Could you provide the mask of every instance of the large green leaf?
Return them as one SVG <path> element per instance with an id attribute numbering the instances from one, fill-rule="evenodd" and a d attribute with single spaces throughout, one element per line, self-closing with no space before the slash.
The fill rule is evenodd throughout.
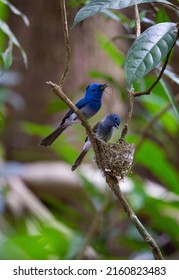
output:
<path id="1" fill-rule="evenodd" d="M 154 2 L 158 2 L 170 5 L 172 5 L 169 1 L 163 0 L 120 0 L 112 0 L 114 1 L 108 0 L 104 0 L 102 1 L 98 0 L 95 0 L 91 1 L 81 9 L 79 11 L 76 15 L 72 27 L 74 27 L 80 22 L 87 18 L 105 10 L 106 9 L 110 8 L 111 9 L 121 9 L 125 8 L 138 4 L 149 3 Z"/>
<path id="2" fill-rule="evenodd" d="M 164 23 L 160 23 L 150 27 L 141 34 L 134 42 L 129 50 L 127 55 L 125 67 L 127 82 L 129 86 L 136 81 L 143 77 L 160 63 L 163 58 L 165 57 L 172 47 L 176 40 L 178 35 L 178 29 L 176 23 L 166 22 Z"/>

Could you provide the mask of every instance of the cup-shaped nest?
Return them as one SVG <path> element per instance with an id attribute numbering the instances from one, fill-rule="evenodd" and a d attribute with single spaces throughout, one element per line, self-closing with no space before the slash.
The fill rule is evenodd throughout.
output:
<path id="1" fill-rule="evenodd" d="M 103 171 L 107 172 L 112 176 L 116 176 L 120 178 L 118 179 L 123 179 L 125 175 L 129 172 L 131 167 L 135 151 L 134 144 L 120 143 L 120 142 L 113 144 L 108 144 L 100 140 L 97 140 L 98 148 L 98 152 L 96 156 L 96 162 L 99 168 Z"/>

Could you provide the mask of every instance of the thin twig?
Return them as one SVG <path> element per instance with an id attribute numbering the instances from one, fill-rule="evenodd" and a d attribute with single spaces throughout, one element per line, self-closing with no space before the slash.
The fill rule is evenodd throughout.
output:
<path id="1" fill-rule="evenodd" d="M 167 111 L 172 107 L 172 104 L 170 103 L 169 102 L 166 106 L 161 109 L 162 110 L 158 112 L 158 113 L 154 115 L 142 130 L 140 134 L 141 135 L 139 140 L 135 148 L 135 154 L 138 151 L 147 135 L 149 131 L 155 122 Z M 179 93 L 176 97 L 176 102 L 178 102 L 179 100 Z"/>
<path id="2" fill-rule="evenodd" d="M 129 124 L 131 120 L 133 111 L 134 97 L 133 93 L 133 89 L 132 88 L 130 92 L 128 92 L 129 100 L 129 107 L 127 115 L 124 126 L 121 133 L 121 137 L 119 141 L 121 142 L 125 142 L 125 136 L 127 135 L 128 131 Z"/>
<path id="3" fill-rule="evenodd" d="M 138 5 L 135 5 L 134 8 L 134 15 L 135 27 L 135 31 L 136 37 L 140 36 L 141 32 L 141 28 L 140 17 L 138 7 Z"/>
<path id="4" fill-rule="evenodd" d="M 136 228 L 141 236 L 149 247 L 153 255 L 156 260 L 162 260 L 164 259 L 160 250 L 154 239 L 151 236 L 142 224 L 134 212 L 131 208 L 126 199 L 121 191 L 119 186 L 118 183 L 117 178 L 111 177 L 106 171 L 105 178 L 106 176 L 106 181 L 109 186 L 114 193 L 117 198 L 121 204 L 121 205 L 129 218 Z"/>
<path id="5" fill-rule="evenodd" d="M 66 57 L 66 61 L 63 74 L 62 75 L 60 79 L 59 84 L 62 88 L 69 70 L 71 57 L 71 52 L 69 36 L 69 32 L 67 18 L 66 7 L 65 0 L 60 0 L 61 11 L 62 21 L 64 37 L 65 41 Z"/>

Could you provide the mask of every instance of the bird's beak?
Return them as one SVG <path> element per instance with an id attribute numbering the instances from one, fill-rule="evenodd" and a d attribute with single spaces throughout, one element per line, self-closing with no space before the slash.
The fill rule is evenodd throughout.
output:
<path id="1" fill-rule="evenodd" d="M 100 90 L 103 90 L 109 86 L 106 84 L 101 84 L 99 87 Z"/>
<path id="2" fill-rule="evenodd" d="M 119 127 L 119 124 L 116 123 L 115 126 L 118 130 Z"/>

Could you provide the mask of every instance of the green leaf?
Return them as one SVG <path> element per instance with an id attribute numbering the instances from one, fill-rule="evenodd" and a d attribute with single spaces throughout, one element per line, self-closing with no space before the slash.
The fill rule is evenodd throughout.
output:
<path id="1" fill-rule="evenodd" d="M 125 61 L 124 55 L 121 52 L 114 43 L 110 40 L 103 34 L 98 32 L 96 38 L 98 42 L 101 47 L 116 64 L 117 62 L 117 65 L 123 66 Z"/>
<path id="2" fill-rule="evenodd" d="M 4 51 L 6 52 L 1 53 L 2 63 L 2 68 L 3 72 L 7 71 L 12 64 L 13 59 L 12 56 L 12 43 L 10 40 L 8 48 Z"/>
<path id="3" fill-rule="evenodd" d="M 168 15 L 166 10 L 162 7 L 163 8 L 160 8 L 156 15 L 156 23 L 167 22 L 171 21 L 170 20 L 170 19 Z"/>
<path id="4" fill-rule="evenodd" d="M 22 121 L 24 122 L 21 122 L 21 127 L 24 132 L 30 135 L 34 135 L 42 137 L 44 137 L 49 134 L 52 130 L 52 127 L 49 125 L 43 125 L 37 124 L 30 122 L 26 121 Z"/>
<path id="5" fill-rule="evenodd" d="M 172 105 L 172 107 L 175 113 L 176 113 L 177 118 L 178 120 L 179 114 L 179 107 L 176 101 L 175 100 L 174 96 L 173 95 L 167 86 L 167 85 L 162 78 L 160 81 L 160 83 L 165 91 L 166 94 L 168 98 Z"/>
<path id="6" fill-rule="evenodd" d="M 19 16 L 21 16 L 24 22 L 28 27 L 29 25 L 29 21 L 26 15 L 25 15 L 20 11 L 13 5 L 7 0 L 0 0 L 1 2 L 9 7 L 13 13 Z"/>
<path id="7" fill-rule="evenodd" d="M 151 141 L 147 140 L 145 140 L 140 150 L 136 155 L 135 159 L 152 172 L 164 185 L 177 194 L 179 194 L 179 176 L 177 172 L 170 162 L 168 161 L 162 148 L 158 145 Z"/>
<path id="8" fill-rule="evenodd" d="M 155 134 L 155 130 L 157 134 L 159 132 L 159 128 L 157 124 L 162 124 L 163 126 L 168 132 L 170 136 L 173 134 L 177 134 L 178 132 L 178 119 L 172 110 L 168 110 L 167 112 L 160 117 L 153 127 L 154 131 Z M 152 98 L 144 98 L 143 103 L 143 104 L 147 111 L 148 112 L 152 115 L 156 114 L 162 110 L 168 103 L 165 99 L 157 95 L 154 95 L 153 93 Z M 163 138 L 162 132 L 160 132 L 158 136 L 158 138 L 162 140 Z M 146 114 L 145 117 L 147 117 Z"/>
<path id="9" fill-rule="evenodd" d="M 150 27 L 141 34 L 134 42 L 128 52 L 126 60 L 125 69 L 128 86 L 132 85 L 136 81 L 140 79 L 157 66 L 167 54 L 169 52 L 176 40 L 178 35 L 178 29 L 176 24 L 168 22 L 166 23 L 161 23 Z"/>
<path id="10" fill-rule="evenodd" d="M 0 30 L 1 30 L 8 36 L 10 40 L 20 51 L 22 55 L 25 66 L 27 67 L 28 63 L 27 61 L 27 57 L 25 52 L 24 50 L 17 39 L 13 33 L 10 29 L 8 25 L 3 21 L 0 18 Z"/>
<path id="11" fill-rule="evenodd" d="M 92 0 L 94 1 L 91 1 L 81 9 L 79 11 L 76 15 L 73 23 L 72 28 L 73 28 L 79 23 L 85 19 L 96 14 L 97 13 L 104 11 L 104 10 L 109 8 L 112 9 L 121 9 L 125 8 L 138 4 L 149 3 L 154 2 L 158 2 L 171 5 L 174 6 L 169 1 L 163 0 L 129 0 L 112 0 L 114 1 L 109 0 L 105 0 L 101 1 L 97 0 Z"/>

